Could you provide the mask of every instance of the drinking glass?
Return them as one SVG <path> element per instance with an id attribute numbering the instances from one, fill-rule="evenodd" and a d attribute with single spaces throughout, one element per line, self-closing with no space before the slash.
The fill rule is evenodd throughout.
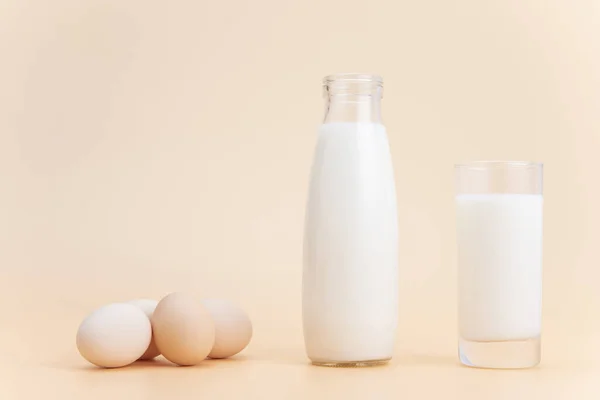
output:
<path id="1" fill-rule="evenodd" d="M 535 366 L 540 362 L 541 346 L 543 204 L 543 164 L 523 162 L 485 161 L 455 165 L 456 193 L 455 197 L 458 259 L 458 295 L 459 359 L 465 366 L 486 368 L 526 368 Z"/>

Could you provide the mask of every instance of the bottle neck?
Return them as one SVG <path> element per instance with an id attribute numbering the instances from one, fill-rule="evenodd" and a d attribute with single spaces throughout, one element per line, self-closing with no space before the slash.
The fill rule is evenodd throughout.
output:
<path id="1" fill-rule="evenodd" d="M 381 112 L 382 84 L 381 79 L 372 75 L 366 75 L 346 74 L 324 78 L 325 115 L 322 123 L 359 122 L 382 123 Z"/>

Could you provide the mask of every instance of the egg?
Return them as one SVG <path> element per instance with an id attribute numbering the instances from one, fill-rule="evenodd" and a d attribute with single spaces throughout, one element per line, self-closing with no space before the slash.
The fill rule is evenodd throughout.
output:
<path id="1" fill-rule="evenodd" d="M 186 366 L 198 364 L 206 358 L 212 349 L 215 338 L 215 327 L 211 315 L 199 300 L 185 293 L 173 293 L 160 300 L 151 318 L 155 342 L 162 355 L 170 361 L 181 366 Z"/>
<path id="2" fill-rule="evenodd" d="M 229 301 L 220 299 L 204 299 L 202 303 L 210 313 L 213 319 L 215 326 L 215 342 L 209 354 L 209 358 L 225 358 L 233 356 L 243 350 L 249 343 L 253 333 L 251 321 L 245 312 L 233 303 Z"/>
<path id="3" fill-rule="evenodd" d="M 128 303 L 136 306 L 142 310 L 146 315 L 149 320 L 150 320 L 155 309 L 159 301 L 148 299 L 136 299 L 128 302 Z M 144 354 L 139 358 L 142 360 L 150 360 L 161 354 L 157 347 L 155 343 L 153 336 L 148 347 Z"/>
<path id="4" fill-rule="evenodd" d="M 77 347 L 81 355 L 91 363 L 101 367 L 113 368 L 125 366 L 132 363 L 141 357 L 147 349 L 151 339 L 151 324 L 144 312 L 132 304 L 120 303 L 114 303 L 99 308 L 85 318 L 79 327 L 76 338 Z"/>

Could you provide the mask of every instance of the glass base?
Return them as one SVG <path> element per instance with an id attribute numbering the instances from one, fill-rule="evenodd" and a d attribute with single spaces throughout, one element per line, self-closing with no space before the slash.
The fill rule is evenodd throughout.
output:
<path id="1" fill-rule="evenodd" d="M 312 361 L 312 365 L 318 366 L 338 368 L 354 368 L 371 367 L 384 365 L 388 363 L 391 358 L 386 359 L 376 360 L 354 361 L 342 361 L 338 362 L 334 361 L 325 362 L 319 361 Z"/>
<path id="2" fill-rule="evenodd" d="M 539 336 L 535 338 L 513 341 L 495 341 L 481 342 L 459 339 L 459 357 L 462 364 L 470 367 L 500 369 L 513 369 L 530 368 L 539 364 L 541 357 L 541 341 Z"/>

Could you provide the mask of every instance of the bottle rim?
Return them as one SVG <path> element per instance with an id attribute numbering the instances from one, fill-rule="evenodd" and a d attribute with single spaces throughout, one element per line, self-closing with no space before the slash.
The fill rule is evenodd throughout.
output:
<path id="1" fill-rule="evenodd" d="M 340 73 L 329 75 L 323 78 L 323 84 L 328 85 L 335 82 L 362 82 L 366 83 L 368 82 L 377 84 L 383 87 L 383 80 L 381 76 L 376 74 L 358 73 Z"/>

